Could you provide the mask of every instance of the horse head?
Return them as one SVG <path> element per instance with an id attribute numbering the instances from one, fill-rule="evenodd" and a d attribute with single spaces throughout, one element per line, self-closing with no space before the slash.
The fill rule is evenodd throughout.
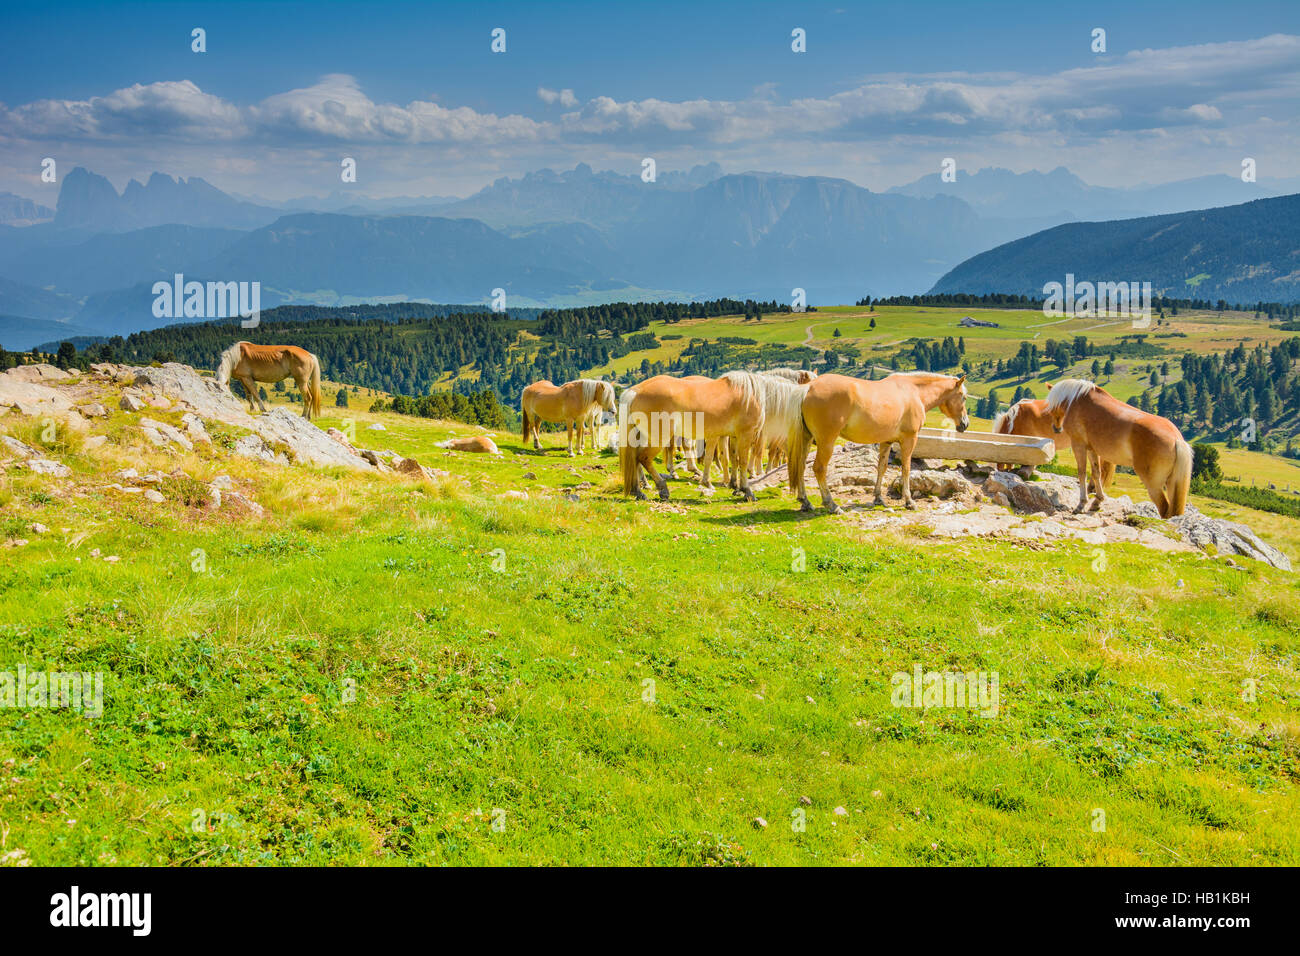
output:
<path id="1" fill-rule="evenodd" d="M 964 432 L 969 426 L 969 418 L 966 406 L 967 398 L 967 392 L 965 384 L 965 373 L 955 379 L 955 384 L 944 396 L 940 403 L 940 407 L 950 420 L 956 423 L 956 427 L 959 432 Z"/>

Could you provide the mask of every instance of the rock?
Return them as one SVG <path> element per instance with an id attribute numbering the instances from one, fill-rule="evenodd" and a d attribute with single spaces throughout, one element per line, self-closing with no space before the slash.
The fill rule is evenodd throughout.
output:
<path id="1" fill-rule="evenodd" d="M 30 382 L 12 374 L 19 369 L 11 369 L 7 372 L 0 374 L 0 406 L 13 407 L 21 414 L 37 417 L 47 414 L 65 415 L 73 408 L 72 403 L 61 390 L 38 382 Z M 34 366 L 23 366 L 19 368 L 30 369 Z"/>
<path id="2" fill-rule="evenodd" d="M 366 427 L 368 430 L 377 431 L 386 431 L 386 427 L 381 423 L 376 422 Z"/>
<path id="3" fill-rule="evenodd" d="M 209 484 L 210 488 L 221 489 L 230 489 L 234 488 L 234 481 L 228 474 L 219 474 L 212 479 Z"/>
<path id="4" fill-rule="evenodd" d="M 380 453 L 372 450 L 359 450 L 359 454 L 374 467 L 382 473 L 389 473 L 391 470 L 387 465 Z"/>
<path id="5" fill-rule="evenodd" d="M 199 416 L 191 412 L 186 412 L 182 417 L 182 423 L 185 427 L 186 433 L 192 442 L 207 444 L 211 444 L 211 436 L 207 433 L 205 424 Z"/>
<path id="6" fill-rule="evenodd" d="M 1292 571 L 1291 562 L 1285 554 L 1265 542 L 1246 525 L 1206 516 L 1192 506 L 1188 506 L 1185 514 L 1171 519 L 1169 523 L 1177 532 L 1182 539 L 1203 552 L 1209 545 L 1213 545 L 1217 553 L 1242 555 L 1286 571 Z"/>
<path id="7" fill-rule="evenodd" d="M 40 523 L 32 523 L 29 529 L 33 534 L 44 534 L 48 533 L 49 529 L 48 527 Z"/>
<path id="8" fill-rule="evenodd" d="M 331 427 L 325 430 L 325 434 L 332 439 L 348 448 L 353 447 L 346 434 L 342 431 L 334 427 Z"/>
<path id="9" fill-rule="evenodd" d="M 143 493 L 143 497 L 148 501 L 159 504 L 164 503 L 166 499 L 161 493 L 151 488 L 148 488 Z"/>
<path id="10" fill-rule="evenodd" d="M 753 818 L 752 825 L 757 829 L 764 829 L 768 827 L 768 823 L 762 816 Z"/>
<path id="11" fill-rule="evenodd" d="M 1022 482 L 1012 488 L 1010 496 L 1013 503 L 1017 509 L 1024 512 L 1054 514 L 1057 509 L 1055 503 L 1047 492 L 1036 484 L 1028 482 Z"/>
<path id="12" fill-rule="evenodd" d="M 248 435 L 237 439 L 231 450 L 232 454 L 278 464 L 288 465 L 288 457 L 278 453 L 259 435 Z"/>
<path id="13" fill-rule="evenodd" d="M 972 496 L 976 487 L 958 471 L 926 469 L 912 472 L 910 476 L 910 489 L 913 497 L 962 498 Z M 891 492 L 901 496 L 902 484 L 901 473 L 891 484 Z"/>
<path id="14" fill-rule="evenodd" d="M 72 378 L 73 374 L 48 364 L 40 363 L 36 364 L 18 366 L 7 370 L 4 374 L 14 382 L 29 383 L 61 382 Z"/>
<path id="15" fill-rule="evenodd" d="M 78 411 L 84 416 L 88 418 L 103 418 L 108 416 L 108 410 L 99 402 L 83 405 L 78 407 Z"/>
<path id="16" fill-rule="evenodd" d="M 450 450 L 475 453 L 485 453 L 497 455 L 502 454 L 491 438 L 484 436 L 473 436 L 475 437 L 449 439 L 443 442 L 435 443 L 435 447 L 445 448 Z"/>
<path id="17" fill-rule="evenodd" d="M 188 437 L 172 425 L 149 418 L 141 418 L 139 424 L 146 437 L 156 445 L 163 448 L 170 443 L 179 445 L 187 450 L 193 451 L 193 444 Z"/>
<path id="18" fill-rule="evenodd" d="M 440 478 L 448 477 L 448 472 L 434 469 L 430 469 L 422 465 L 416 460 L 412 458 L 402 458 L 395 461 L 394 466 L 396 472 L 429 481 L 434 481 Z"/>
<path id="19" fill-rule="evenodd" d="M 146 402 L 150 407 L 161 410 L 168 410 L 172 408 L 173 403 L 168 399 L 159 395 L 151 395 L 146 398 Z"/>
<path id="20" fill-rule="evenodd" d="M 123 410 L 129 412 L 140 412 L 146 407 L 144 402 L 137 396 L 130 394 L 124 394 L 119 403 L 119 407 Z"/>
<path id="21" fill-rule="evenodd" d="M 7 435 L 0 435 L 0 443 L 7 451 L 24 459 L 39 457 L 39 454 L 37 450 Z"/>
<path id="22" fill-rule="evenodd" d="M 33 473 L 51 475 L 57 477 L 65 477 L 71 474 L 71 470 L 65 465 L 59 462 L 46 459 L 34 458 L 26 461 L 26 465 Z"/>
<path id="23" fill-rule="evenodd" d="M 274 453 L 271 448 L 285 448 L 293 457 L 294 461 L 320 467 L 337 466 L 368 470 L 372 465 L 354 450 L 332 439 L 322 430 L 301 416 L 279 406 L 256 417 L 244 411 L 244 403 L 212 379 L 201 376 L 192 368 L 178 363 L 167 363 L 158 368 L 131 368 L 135 381 L 182 404 L 204 420 L 216 421 L 246 429 L 263 440 L 263 446 L 246 443 L 242 455 L 287 462 L 288 456 Z"/>
<path id="24" fill-rule="evenodd" d="M 529 471 L 524 473 L 522 477 L 525 480 L 536 480 L 537 476 L 533 472 Z"/>
<path id="25" fill-rule="evenodd" d="M 105 435 L 94 435 L 85 439 L 83 443 L 83 449 L 87 451 L 92 451 L 98 449 L 108 442 L 108 437 Z"/>
<path id="26" fill-rule="evenodd" d="M 528 500 L 529 497 L 526 491 L 512 489 L 499 494 L 495 497 L 499 499 L 522 500 Z"/>
<path id="27" fill-rule="evenodd" d="M 223 510 L 247 514 L 260 518 L 264 516 L 265 510 L 259 503 L 241 493 L 234 491 L 227 491 L 222 495 L 223 503 Z"/>

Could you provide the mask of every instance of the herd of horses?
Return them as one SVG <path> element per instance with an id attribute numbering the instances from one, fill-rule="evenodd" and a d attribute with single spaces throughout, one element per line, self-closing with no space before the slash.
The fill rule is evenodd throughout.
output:
<path id="1" fill-rule="evenodd" d="M 667 478 L 676 478 L 675 461 L 678 451 L 704 488 L 711 490 L 715 463 L 729 486 L 753 502 L 751 479 L 786 462 L 790 488 L 803 511 L 813 511 L 804 485 L 809 448 L 814 445 L 813 470 L 826 511 L 838 514 L 826 477 L 837 439 L 879 446 L 874 503 L 883 505 L 883 482 L 891 445 L 898 443 L 902 470 L 901 490 L 904 507 L 915 508 L 910 489 L 912 455 L 928 412 L 939 408 L 959 432 L 968 428 L 966 377 L 930 372 L 898 372 L 875 381 L 794 369 L 728 372 L 718 377 L 658 375 L 627 388 L 617 397 L 612 382 L 582 378 L 558 386 L 547 380 L 526 386 L 521 397 L 523 442 L 541 451 L 540 428 L 544 422 L 566 426 L 569 455 L 583 451 L 584 433 L 596 444 L 597 426 L 604 413 L 617 414 L 619 462 L 624 494 L 644 500 L 647 474 L 663 500 L 670 498 Z M 1068 378 L 1052 386 L 1045 400 L 1023 399 L 994 420 L 994 433 L 1068 439 L 1077 464 L 1080 512 L 1093 492 L 1093 510 L 1101 506 L 1117 465 L 1134 469 L 1163 518 L 1184 513 L 1192 470 L 1192 450 L 1172 421 L 1121 402 L 1091 381 Z M 303 396 L 303 415 L 309 419 L 321 414 L 320 363 L 315 355 L 298 347 L 237 342 L 221 354 L 216 379 L 226 389 L 232 377 L 242 383 L 251 409 L 267 410 L 256 386 L 292 377 Z M 653 463 L 663 457 L 667 479 Z"/>
<path id="2" fill-rule="evenodd" d="M 809 447 L 817 446 L 811 464 L 826 511 L 839 513 L 826 477 L 837 439 L 879 446 L 874 502 L 883 505 L 883 482 L 891 445 L 899 445 L 903 506 L 915 509 L 910 487 L 912 454 L 928 413 L 938 408 L 960 432 L 969 428 L 965 377 L 929 372 L 898 372 L 875 381 L 780 368 L 767 372 L 729 371 L 718 377 L 658 375 L 625 389 L 618 399 L 618 452 L 624 494 L 645 500 L 645 476 L 652 480 L 662 500 L 667 500 L 679 450 L 704 489 L 713 489 L 711 474 L 716 461 L 729 485 L 752 502 L 751 479 L 769 469 L 786 462 L 789 486 L 803 511 L 814 511 L 804 486 Z M 1045 400 L 1025 399 L 995 418 L 994 433 L 1069 440 L 1078 469 L 1079 501 L 1076 510 L 1101 507 L 1117 466 L 1133 468 L 1163 518 L 1184 514 L 1192 469 L 1192 450 L 1172 422 L 1119 401 L 1093 382 L 1069 378 L 1053 385 Z M 523 392 L 524 439 L 539 449 L 538 422 L 566 424 L 569 432 L 568 454 L 573 455 L 573 431 L 590 430 L 595 444 L 595 423 L 602 412 L 615 412 L 615 393 L 611 383 L 581 379 L 558 386 L 548 381 L 530 385 Z M 667 478 L 654 465 L 662 456 Z"/>

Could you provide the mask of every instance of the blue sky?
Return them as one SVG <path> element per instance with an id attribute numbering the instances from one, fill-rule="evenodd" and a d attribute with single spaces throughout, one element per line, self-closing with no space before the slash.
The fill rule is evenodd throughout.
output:
<path id="1" fill-rule="evenodd" d="M 465 194 L 499 176 L 578 163 L 633 172 L 647 154 L 669 169 L 717 160 L 728 171 L 757 168 L 840 176 L 877 190 L 916 179 L 949 155 L 964 169 L 996 164 L 1019 170 L 1066 165 L 1091 183 L 1120 186 L 1230 171 L 1244 154 L 1258 158 L 1262 176 L 1296 176 L 1296 104 L 1300 99 L 1300 2 L 1196 3 L 751 3 L 285 3 L 5 4 L 0 65 L 0 188 L 39 198 L 39 158 L 48 155 L 107 174 L 119 185 L 155 170 L 203 177 L 229 190 L 278 198 L 336 189 L 338 156 L 358 157 L 362 191 L 371 195 Z M 507 53 L 490 53 L 490 29 L 507 29 Z M 190 29 L 207 30 L 207 53 L 190 52 Z M 1092 28 L 1106 29 L 1107 54 L 1090 51 Z M 807 53 L 790 51 L 792 28 L 807 30 Z"/>

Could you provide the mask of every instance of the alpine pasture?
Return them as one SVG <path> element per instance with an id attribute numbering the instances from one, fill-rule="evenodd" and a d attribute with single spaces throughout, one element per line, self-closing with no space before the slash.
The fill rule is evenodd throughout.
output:
<path id="1" fill-rule="evenodd" d="M 1139 547 L 937 538 L 918 528 L 871 530 L 838 516 L 800 514 L 786 488 L 760 490 L 754 503 L 677 479 L 669 502 L 624 500 L 613 454 L 566 455 L 564 433 L 543 432 L 539 453 L 517 433 L 493 432 L 501 456 L 448 452 L 437 443 L 484 432 L 466 424 L 332 407 L 335 385 L 327 380 L 320 428 L 336 427 L 444 473 L 433 480 L 263 462 L 227 454 L 237 430 L 214 430 L 213 448 L 159 448 L 140 437 L 140 413 L 116 411 L 91 427 L 106 443 L 11 412 L 0 431 L 68 465 L 65 478 L 7 468 L 0 489 L 7 546 L 0 550 L 0 667 L 105 673 L 103 716 L 42 707 L 0 713 L 0 857 L 42 865 L 389 864 L 1289 864 L 1300 862 L 1299 586 L 1294 575 L 1260 563 Z M 884 310 L 846 308 L 751 322 L 702 320 L 662 348 L 726 334 L 816 344 L 954 334 L 951 310 L 915 310 L 914 324 L 890 329 Z M 923 670 L 998 674 L 999 710 L 895 706 L 893 676 Z M 1201 511 L 1245 522 L 1294 559 L 1300 555 L 1297 521 L 1192 495 Z M 163 474 L 161 504 L 107 487 L 121 468 Z M 264 513 L 206 507 L 202 490 L 222 474 Z M 964 329 L 968 350 L 1014 353 L 1023 329 Z M 1269 336 L 1263 324 L 1205 319 L 1205 341 Z M 1228 471 L 1291 467 L 1291 460 L 1234 449 Z M 1134 475 L 1119 473 L 1113 494 L 1143 495 Z M 180 427 L 180 410 L 147 410 L 148 416 Z M 601 373 L 628 377 L 637 352 Z M 1138 371 L 1115 375 L 1137 388 Z"/>

